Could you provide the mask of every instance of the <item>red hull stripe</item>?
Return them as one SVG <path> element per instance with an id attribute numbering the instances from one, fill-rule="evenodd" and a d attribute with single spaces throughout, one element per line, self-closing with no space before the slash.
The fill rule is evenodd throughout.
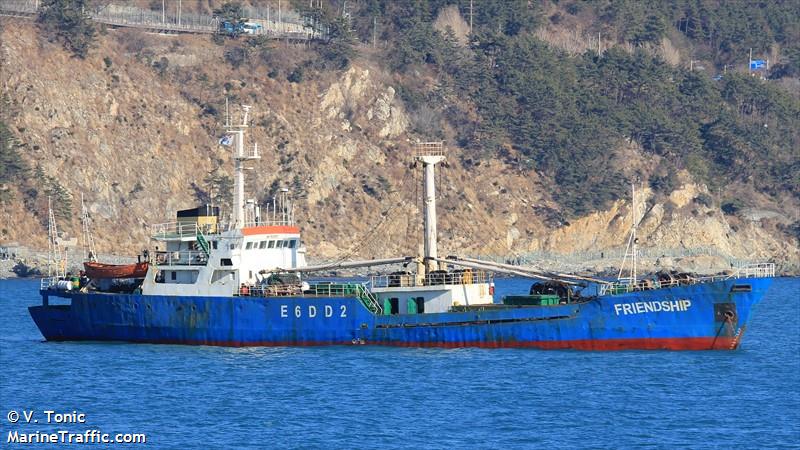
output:
<path id="1" fill-rule="evenodd" d="M 248 342 L 226 341 L 140 340 L 134 342 L 157 344 L 223 346 L 230 347 L 247 347 L 262 346 L 269 347 L 347 345 L 378 345 L 404 347 L 427 347 L 450 348 L 475 347 L 480 348 L 525 348 L 548 349 L 568 349 L 598 351 L 631 350 L 734 350 L 738 345 L 740 339 L 732 337 L 700 337 L 698 338 L 661 338 L 625 339 L 520 342 L 516 341 L 492 342 L 376 342 L 291 341 L 260 341 Z M 54 338 L 50 341 L 72 341 L 77 339 L 70 339 Z"/>

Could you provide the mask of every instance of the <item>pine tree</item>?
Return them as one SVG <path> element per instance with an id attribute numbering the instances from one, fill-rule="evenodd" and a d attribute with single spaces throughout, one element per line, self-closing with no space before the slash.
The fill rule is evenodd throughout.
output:
<path id="1" fill-rule="evenodd" d="M 88 6 L 87 0 L 43 0 L 37 20 L 40 29 L 45 36 L 52 41 L 60 41 L 66 49 L 72 52 L 76 57 L 85 58 L 94 44 L 94 40 L 96 36 L 96 29 L 85 11 Z"/>

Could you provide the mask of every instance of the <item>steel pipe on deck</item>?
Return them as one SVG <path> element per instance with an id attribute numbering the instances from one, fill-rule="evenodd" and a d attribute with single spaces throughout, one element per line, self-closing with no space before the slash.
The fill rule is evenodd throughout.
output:
<path id="1" fill-rule="evenodd" d="M 345 268 L 353 268 L 375 266 L 389 265 L 403 263 L 409 263 L 417 261 L 415 257 L 401 257 L 399 258 L 377 259 L 369 260 L 342 262 L 311 266 L 286 269 L 282 269 L 278 268 L 272 271 L 287 272 L 293 272 L 302 273 L 336 269 Z"/>
<path id="2" fill-rule="evenodd" d="M 495 266 L 488 264 L 465 261 L 463 260 L 451 259 L 431 258 L 438 262 L 471 268 L 518 276 L 526 278 L 531 278 L 562 282 L 566 284 L 578 286 L 582 284 L 576 282 L 547 276 L 542 274 L 536 274 L 529 272 L 510 269 Z"/>
<path id="3" fill-rule="evenodd" d="M 595 283 L 606 284 L 608 281 L 595 278 L 578 275 L 566 274 L 555 272 L 545 271 L 533 268 L 517 266 L 507 264 L 485 261 L 469 258 L 458 258 L 459 260 L 495 266 L 507 269 L 540 274 L 558 279 L 566 279 L 587 281 Z"/>

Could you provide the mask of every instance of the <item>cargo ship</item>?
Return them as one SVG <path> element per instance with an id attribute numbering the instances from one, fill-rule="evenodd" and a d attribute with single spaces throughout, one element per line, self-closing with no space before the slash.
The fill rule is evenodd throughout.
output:
<path id="1" fill-rule="evenodd" d="M 250 346 L 381 345 L 411 347 L 525 347 L 547 349 L 611 350 L 634 349 L 700 350 L 731 350 L 739 348 L 753 309 L 769 288 L 776 267 L 768 263 L 740 267 L 730 273 L 709 277 L 665 273 L 649 277 L 637 276 L 635 223 L 628 243 L 633 265 L 629 274 L 612 281 L 454 256 L 443 258 L 438 255 L 436 224 L 435 166 L 447 158 L 441 142 L 415 144 L 412 159 L 424 174 L 423 254 L 308 266 L 293 208 L 285 189 L 264 212 L 254 201 L 244 199 L 244 171 L 246 162 L 259 158 L 257 146 L 245 150 L 248 107 L 244 107 L 240 126 L 230 126 L 221 143 L 233 144 L 234 185 L 231 215 L 225 220 L 218 207 L 207 205 L 177 212 L 174 221 L 150 227 L 155 248 L 140 256 L 140 263 L 117 268 L 96 263 L 81 278 L 58 272 L 41 280 L 41 303 L 28 309 L 46 341 L 115 341 L 195 345 Z M 403 268 L 359 282 L 307 281 L 310 274 L 334 269 L 383 266 Z M 536 279 L 528 292 L 495 300 L 493 276 L 498 273 Z"/>

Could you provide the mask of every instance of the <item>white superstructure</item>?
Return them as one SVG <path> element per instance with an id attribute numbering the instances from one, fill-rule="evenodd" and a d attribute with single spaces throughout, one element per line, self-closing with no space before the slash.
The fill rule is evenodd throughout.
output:
<path id="1" fill-rule="evenodd" d="M 292 224 L 276 224 L 272 222 L 246 224 L 247 226 L 225 230 L 207 224 L 197 223 L 214 216 L 197 216 L 197 222 L 187 220 L 153 226 L 152 236 L 159 244 L 151 260 L 151 265 L 142 287 L 143 294 L 162 295 L 207 295 L 228 296 L 238 293 L 242 285 L 253 285 L 263 280 L 265 274 L 280 268 L 305 267 L 305 249 L 300 240 L 300 229 Z"/>
<path id="2" fill-rule="evenodd" d="M 424 176 L 423 256 L 422 263 L 418 265 L 416 275 L 409 273 L 397 273 L 387 276 L 373 277 L 370 283 L 370 290 L 377 299 L 385 314 L 402 314 L 447 312 L 453 307 L 464 306 L 487 305 L 493 303 L 493 290 L 491 278 L 487 272 L 469 269 L 449 271 L 438 255 L 435 176 L 435 165 L 445 161 L 445 154 L 443 142 L 421 142 L 414 145 L 413 161 L 422 163 Z"/>
<path id="3" fill-rule="evenodd" d="M 151 264 L 142 286 L 142 294 L 151 295 L 231 296 L 263 280 L 265 276 L 279 268 L 286 269 L 306 267 L 305 248 L 300 241 L 300 230 L 294 223 L 293 208 L 288 198 L 288 190 L 282 189 L 278 198 L 273 199 L 272 208 L 266 210 L 265 218 L 255 200 L 245 200 L 244 164 L 248 161 L 259 159 L 257 143 L 248 150 L 244 145 L 250 106 L 243 106 L 242 124 L 233 126 L 226 122 L 227 133 L 233 138 L 234 183 L 231 220 L 225 224 L 221 219 L 219 209 L 208 205 L 194 209 L 178 211 L 176 221 L 151 226 L 151 236 L 156 242 L 156 248 L 150 259 Z"/>
<path id="4" fill-rule="evenodd" d="M 249 107 L 245 107 L 241 125 L 234 126 L 226 125 L 229 135 L 220 143 L 234 146 L 234 184 L 230 222 L 223 222 L 218 207 L 206 206 L 177 212 L 176 221 L 152 226 L 151 235 L 158 244 L 153 254 L 149 255 L 150 267 L 141 288 L 143 294 L 173 296 L 323 295 L 327 285 L 300 287 L 299 280 L 281 287 L 271 284 L 273 274 L 279 278 L 287 272 L 310 272 L 327 267 L 308 267 L 305 260 L 305 249 L 300 240 L 300 231 L 294 222 L 294 211 L 288 198 L 288 191 L 284 188 L 273 198 L 272 205 L 263 213 L 254 200 L 245 200 L 244 183 L 245 162 L 259 158 L 255 143 L 248 152 L 244 144 Z M 401 258 L 344 263 L 338 265 L 354 267 L 417 261 L 417 273 L 401 272 L 371 279 L 368 291 L 361 290 L 374 312 L 385 314 L 411 314 L 446 312 L 455 307 L 493 304 L 493 287 L 490 274 L 479 268 L 448 269 L 449 262 L 438 257 L 436 218 L 435 165 L 446 160 L 442 142 L 417 143 L 413 156 L 414 160 L 422 163 L 424 171 L 424 255 L 420 258 Z"/>

